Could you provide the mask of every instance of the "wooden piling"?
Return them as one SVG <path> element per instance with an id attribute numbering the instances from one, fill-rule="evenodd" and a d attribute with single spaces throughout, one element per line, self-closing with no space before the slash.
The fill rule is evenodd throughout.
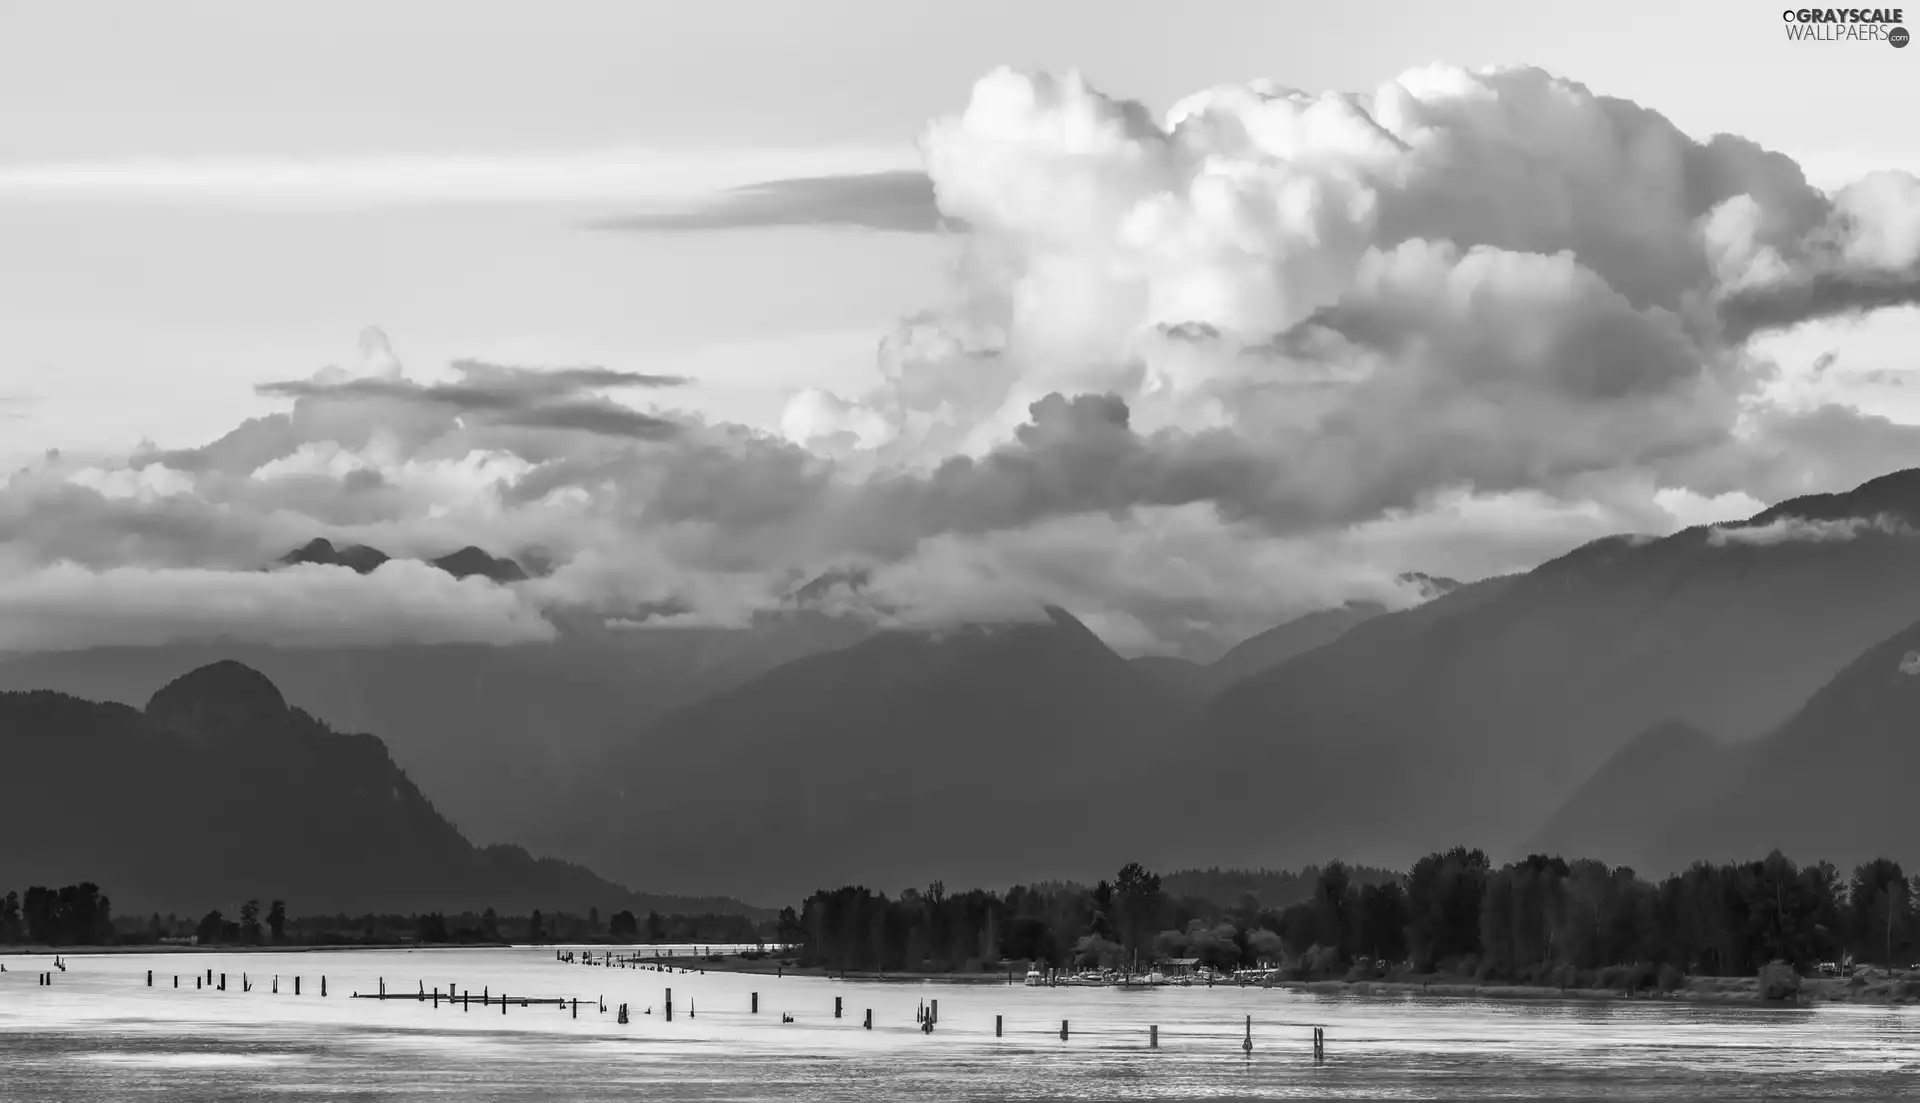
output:
<path id="1" fill-rule="evenodd" d="M 1003 1036 L 1003 1016 L 997 1014 L 995 1018 L 995 1033 L 997 1038 Z"/>
<path id="2" fill-rule="evenodd" d="M 1250 1054 L 1252 1050 L 1251 1027 L 1251 1015 L 1246 1016 L 1246 1032 L 1242 1047 L 1244 1052 Z"/>
<path id="3" fill-rule="evenodd" d="M 929 1014 L 930 1016 L 930 1021 L 937 1025 L 938 1019 L 938 1000 L 934 999 L 930 1001 L 931 1006 Z"/>
<path id="4" fill-rule="evenodd" d="M 572 1018 L 577 1020 L 578 1016 L 578 999 L 574 998 L 571 1002 Z"/>
<path id="5" fill-rule="evenodd" d="M 1158 1048 L 1158 1029 L 1157 1025 L 1151 1025 L 1149 1029 L 1149 1048 Z"/>
<path id="6" fill-rule="evenodd" d="M 842 997 L 836 996 L 834 1002 L 834 1017 L 837 1019 L 842 1017 Z"/>
<path id="7" fill-rule="evenodd" d="M 503 994 L 501 1002 L 502 1011 L 503 1017 L 507 1012 L 507 999 L 506 994 L 503 990 Z"/>
<path id="8" fill-rule="evenodd" d="M 1069 1021 L 1063 1018 L 1060 1033 L 1060 1037 L 1063 1042 L 1069 1040 Z"/>
<path id="9" fill-rule="evenodd" d="M 301 993 L 301 978 L 297 975 L 294 979 L 294 994 L 298 997 Z"/>
<path id="10" fill-rule="evenodd" d="M 433 1008 L 437 1010 L 440 1000 L 440 995 L 437 988 L 431 993 L 432 1004 Z"/>
<path id="11" fill-rule="evenodd" d="M 321 989 L 320 994 L 323 998 L 327 996 L 327 986 L 326 977 L 323 975 L 321 979 Z"/>
<path id="12" fill-rule="evenodd" d="M 758 992 L 751 993 L 751 1013 L 758 1014 Z"/>
<path id="13" fill-rule="evenodd" d="M 667 987 L 665 1001 L 665 1021 L 672 1022 L 672 989 Z"/>
<path id="14" fill-rule="evenodd" d="M 872 1030 L 872 1011 L 870 1008 L 866 1010 L 865 1016 L 864 1029 L 868 1030 Z"/>
<path id="15" fill-rule="evenodd" d="M 147 987 L 153 987 L 153 970 L 147 970 Z"/>
<path id="16" fill-rule="evenodd" d="M 177 974 L 173 978 L 173 987 L 178 990 L 179 984 L 179 978 Z"/>

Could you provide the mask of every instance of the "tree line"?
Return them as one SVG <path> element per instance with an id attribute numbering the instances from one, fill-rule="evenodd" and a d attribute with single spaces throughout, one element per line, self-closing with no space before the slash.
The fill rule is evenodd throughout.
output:
<path id="1" fill-rule="evenodd" d="M 21 942 L 55 945 L 93 944 L 112 938 L 114 930 L 110 901 L 95 884 L 88 882 L 55 889 L 39 886 L 30 887 L 24 895 L 11 891 L 0 897 L 0 943 Z"/>
<path id="2" fill-rule="evenodd" d="M 623 910 L 604 919 L 596 906 L 583 915 L 535 910 L 529 916 L 500 916 L 490 907 L 478 913 L 290 916 L 285 901 L 245 900 L 232 915 L 216 908 L 197 919 L 175 915 L 114 916 L 108 897 L 93 883 L 84 883 L 55 889 L 38 886 L 0 896 L 0 943 L 66 946 L 184 944 L 248 946 L 287 945 L 302 946 L 535 943 L 554 942 L 753 944 L 770 941 L 776 925 L 733 914 L 664 915 L 652 911 L 642 918 Z"/>
<path id="3" fill-rule="evenodd" d="M 1534 856 L 1496 868 L 1483 851 L 1459 847 L 1428 855 L 1403 874 L 1380 878 L 1335 861 L 1296 881 L 1298 898 L 1276 901 L 1245 892 L 1231 902 L 1169 889 L 1160 877 L 1134 863 L 1090 887 L 1066 884 L 950 892 L 939 882 L 892 898 L 858 886 L 816 892 L 777 923 L 785 938 L 802 943 L 801 963 L 851 971 L 937 972 L 994 970 L 1026 962 L 1053 968 L 1129 968 L 1171 958 L 1191 958 L 1220 969 L 1273 967 L 1296 979 L 1448 974 L 1490 980 L 1575 986 L 1651 987 L 1689 975 L 1752 976 L 1770 962 L 1783 961 L 1801 973 L 1849 958 L 1891 966 L 1920 962 L 1920 881 L 1886 858 L 1863 863 L 1845 877 L 1831 862 L 1799 866 L 1776 851 L 1758 862 L 1701 863 L 1657 881 L 1596 860 Z"/>

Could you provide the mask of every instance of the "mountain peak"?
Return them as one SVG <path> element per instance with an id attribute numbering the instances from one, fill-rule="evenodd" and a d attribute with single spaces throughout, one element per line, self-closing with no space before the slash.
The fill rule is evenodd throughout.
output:
<path id="1" fill-rule="evenodd" d="M 282 557 L 281 562 L 288 565 L 311 564 L 345 566 L 361 574 L 369 574 L 390 558 L 386 553 L 365 545 L 336 546 L 327 538 L 315 538 L 306 544 Z"/>
<path id="2" fill-rule="evenodd" d="M 387 553 L 366 545 L 337 546 L 325 538 L 316 538 L 282 557 L 279 562 L 285 565 L 312 564 L 348 567 L 360 574 L 369 574 L 391 558 Z M 460 579 L 478 575 L 499 583 L 525 581 L 529 576 L 526 570 L 514 560 L 495 556 L 476 546 L 470 545 L 429 562 L 433 566 Z"/>
<path id="3" fill-rule="evenodd" d="M 253 668 L 232 660 L 223 660 L 190 671 L 162 687 L 150 699 L 145 710 L 148 716 L 168 729 L 184 734 L 206 735 L 282 723 L 289 711 L 283 695 L 270 679 Z"/>
<path id="4" fill-rule="evenodd" d="M 432 565 L 460 579 L 478 575 L 499 583 L 525 581 L 528 577 L 527 572 L 513 560 L 494 556 L 477 546 L 469 545 L 451 554 L 432 560 Z"/>
<path id="5" fill-rule="evenodd" d="M 1882 515 L 1890 515 L 1910 524 L 1920 522 L 1920 469 L 1906 469 L 1871 479 L 1846 492 L 1810 494 L 1785 500 L 1750 518 L 1744 525 L 1753 527 L 1789 517 L 1812 521 L 1830 521 L 1871 518 Z"/>
<path id="6" fill-rule="evenodd" d="M 1396 581 L 1403 585 L 1410 586 L 1418 590 L 1422 600 L 1429 600 L 1452 592 L 1461 588 L 1462 583 L 1450 577 L 1430 575 L 1424 572 L 1403 572 L 1396 576 Z"/>
<path id="7" fill-rule="evenodd" d="M 803 607 L 819 605 L 827 600 L 836 589 L 842 589 L 850 596 L 860 596 L 871 582 L 871 572 L 866 567 L 855 565 L 827 570 L 788 593 L 784 599 L 786 603 Z"/>

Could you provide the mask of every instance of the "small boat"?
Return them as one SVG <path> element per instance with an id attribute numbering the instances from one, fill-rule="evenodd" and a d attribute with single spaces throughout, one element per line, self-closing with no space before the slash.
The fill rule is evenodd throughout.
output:
<path id="1" fill-rule="evenodd" d="M 1036 968 L 1030 968 L 1025 975 L 1024 986 L 1036 987 L 1045 985 L 1045 979 L 1041 971 Z"/>

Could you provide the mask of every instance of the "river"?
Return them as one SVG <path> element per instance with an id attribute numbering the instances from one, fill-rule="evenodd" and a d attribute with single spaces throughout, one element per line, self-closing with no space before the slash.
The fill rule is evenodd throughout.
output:
<path id="1" fill-rule="evenodd" d="M 1920 1011 L 1853 1006 L 1788 1009 L 1652 1002 L 1346 998 L 1255 988 L 1091 989 L 847 982 L 723 973 L 670 973 L 558 963 L 551 948 L 70 955 L 49 986 L 36 983 L 50 957 L 0 957 L 0 1100 L 255 1101 L 328 1097 L 371 1100 L 885 1099 L 1520 1098 L 1920 1098 Z M 352 999 L 384 981 L 389 994 L 469 989 L 473 1003 Z M 482 993 L 579 1000 L 574 1006 L 478 1005 Z M 921 1032 L 915 1011 L 939 1000 L 935 1032 Z M 1325 1028 L 1326 1060 L 1313 1061 L 1313 1027 Z M 227 975 L 227 991 L 204 987 L 207 970 Z M 615 1022 L 619 1003 L 630 1005 L 630 1023 Z M 667 988 L 673 989 L 674 1020 L 664 1017 Z M 1159 1026 L 1159 1049 L 1148 1048 L 1149 1026 Z"/>

